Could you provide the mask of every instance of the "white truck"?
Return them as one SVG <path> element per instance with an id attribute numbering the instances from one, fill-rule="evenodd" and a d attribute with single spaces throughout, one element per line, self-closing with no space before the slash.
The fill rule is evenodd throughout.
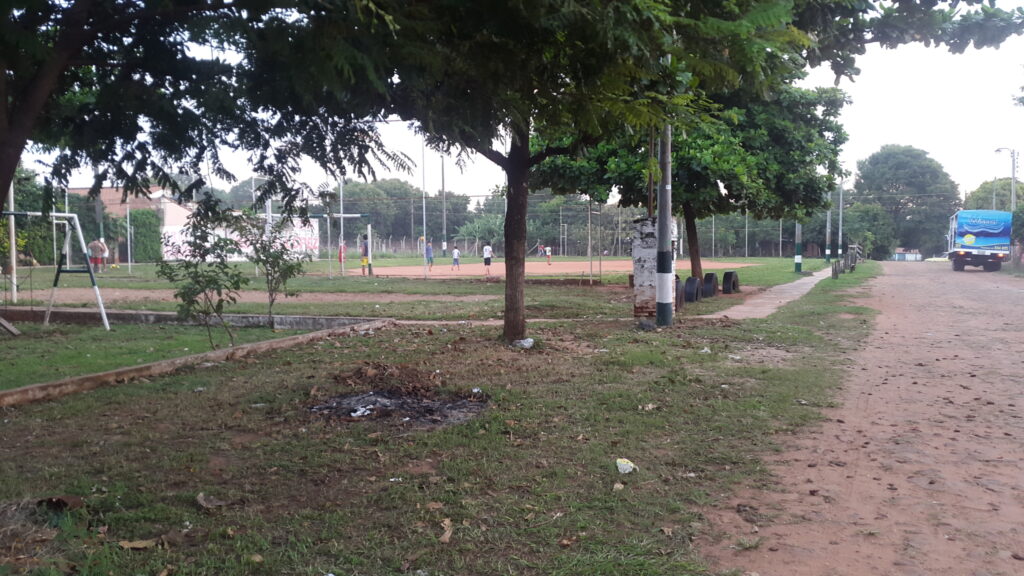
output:
<path id="1" fill-rule="evenodd" d="M 953 271 L 963 271 L 966 266 L 981 266 L 986 271 L 997 271 L 1001 269 L 1002 263 L 1009 260 L 1010 256 L 1012 215 L 1008 212 L 992 210 L 959 210 L 950 219 L 947 257 L 952 263 Z"/>

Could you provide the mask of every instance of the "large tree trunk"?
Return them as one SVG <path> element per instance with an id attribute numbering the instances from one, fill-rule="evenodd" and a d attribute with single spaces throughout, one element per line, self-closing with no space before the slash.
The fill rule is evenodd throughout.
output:
<path id="1" fill-rule="evenodd" d="M 505 291 L 504 325 L 503 336 L 506 343 L 525 338 L 526 330 L 525 299 L 524 295 L 528 196 L 529 146 L 529 130 L 517 130 L 512 134 L 511 143 L 505 168 L 508 179 L 507 207 L 504 230 L 506 278 Z"/>
<path id="2" fill-rule="evenodd" d="M 0 94 L 3 98 L 0 102 L 3 112 L 0 118 L 0 196 L 5 206 L 20 158 L 39 118 L 67 68 L 72 57 L 78 54 L 84 45 L 93 35 L 85 27 L 94 0 L 77 0 L 65 12 L 58 25 L 59 31 L 52 54 L 40 66 L 21 94 L 13 94 L 4 79 L 0 79 Z M 7 65 L 0 66 L 0 73 L 7 74 Z"/>
<path id="3" fill-rule="evenodd" d="M 697 231 L 695 210 L 690 202 L 683 202 L 683 209 L 687 242 L 692 276 L 703 280 L 702 264 L 701 263 L 699 239 Z"/>

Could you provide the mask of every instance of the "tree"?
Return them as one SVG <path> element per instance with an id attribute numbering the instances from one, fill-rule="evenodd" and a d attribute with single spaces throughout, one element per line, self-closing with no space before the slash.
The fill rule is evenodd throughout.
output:
<path id="1" fill-rule="evenodd" d="M 291 224 L 291 220 L 282 218 L 267 228 L 265 220 L 249 212 L 234 218 L 231 228 L 238 236 L 242 244 L 250 249 L 249 259 L 260 269 L 264 278 L 268 301 L 268 326 L 273 326 L 273 307 L 277 299 L 282 293 L 286 296 L 291 295 L 287 290 L 287 281 L 302 274 L 304 263 L 309 260 L 309 255 L 297 255 L 290 249 L 286 230 Z"/>
<path id="2" fill-rule="evenodd" d="M 893 253 L 898 244 L 892 220 L 883 208 L 877 204 L 863 203 L 856 203 L 844 210 L 844 232 L 845 240 L 850 244 L 856 244 L 862 247 L 867 258 L 878 260 L 887 260 Z"/>
<path id="3" fill-rule="evenodd" d="M 170 0 L 159 2 L 140 0 L 44 0 L 21 2 L 4 12 L 0 45 L 0 182 L 5 197 L 19 159 L 28 144 L 58 154 L 46 182 L 49 193 L 66 184 L 71 172 L 82 167 L 96 167 L 95 191 L 105 179 L 123 187 L 125 195 L 145 193 L 153 181 L 186 196 L 204 184 L 200 176 L 183 190 L 172 178 L 174 172 L 199 175 L 207 165 L 219 178 L 234 179 L 220 160 L 220 149 L 247 151 L 257 172 L 268 178 L 263 194 L 283 198 L 292 207 L 307 187 L 295 181 L 301 157 L 311 157 L 330 174 L 338 177 L 348 163 L 359 175 L 373 174 L 372 160 L 407 166 L 405 157 L 385 151 L 371 120 L 380 114 L 388 68 L 381 74 L 380 30 L 389 28 L 388 17 L 370 0 L 312 3 L 295 0 L 275 4 L 259 0 Z"/>
<path id="4" fill-rule="evenodd" d="M 637 121 L 657 118 L 667 99 L 655 93 L 641 99 L 640 82 L 660 78 L 668 85 L 679 85 L 661 58 L 669 52 L 671 36 L 665 2 L 659 0 L 618 2 L 545 0 L 527 3 L 455 2 L 416 6 L 396 15 L 395 62 L 400 63 L 392 93 L 393 111 L 404 119 L 418 121 L 432 146 L 443 149 L 473 150 L 500 166 L 507 174 L 508 186 L 504 239 L 506 274 L 503 337 L 507 342 L 523 338 L 526 329 L 524 294 L 529 168 L 549 156 L 566 151 L 554 148 L 533 152 L 529 146 L 534 133 L 569 131 L 597 138 L 607 126 L 629 116 Z M 504 138 L 509 149 L 493 147 L 498 138 Z"/>
<path id="5" fill-rule="evenodd" d="M 835 89 L 806 90 L 782 84 L 776 88 L 770 100 L 748 90 L 739 89 L 724 93 L 716 98 L 722 110 L 692 126 L 680 125 L 678 131 L 687 134 L 672 143 L 672 206 L 674 215 L 683 215 L 692 276 L 703 277 L 697 221 L 711 216 L 747 211 L 755 218 L 799 218 L 823 206 L 840 170 L 838 159 L 839 150 L 847 137 L 837 119 L 845 100 L 843 93 Z M 640 137 L 624 135 L 616 146 L 605 144 L 592 148 L 589 158 L 551 159 L 537 170 L 540 181 L 564 192 L 578 187 L 605 197 L 612 186 L 618 187 L 624 205 L 650 205 L 646 175 L 650 170 L 644 143 Z"/>
<path id="6" fill-rule="evenodd" d="M 1011 203 L 1011 191 L 1010 178 L 998 178 L 981 184 L 976 190 L 968 193 L 964 201 L 963 209 L 983 209 L 1009 211 Z M 1018 181 L 1017 188 L 1024 191 L 1021 187 L 1022 182 Z"/>
<path id="7" fill-rule="evenodd" d="M 198 318 L 206 328 L 211 347 L 216 348 L 212 334 L 212 323 L 216 319 L 228 335 L 232 347 L 234 343 L 234 335 L 224 317 L 227 306 L 236 302 L 239 290 L 249 281 L 230 259 L 240 252 L 238 242 L 224 233 L 234 225 L 234 217 L 222 208 L 220 201 L 208 194 L 200 200 L 185 226 L 185 234 L 182 244 L 170 242 L 171 259 L 159 262 L 157 275 L 176 285 L 175 296 L 181 302 L 178 306 L 178 316 L 184 319 Z"/>
<path id="8" fill-rule="evenodd" d="M 927 152 L 908 146 L 886 145 L 866 159 L 858 162 L 858 176 L 854 186 L 854 202 L 880 205 L 889 216 L 898 246 L 909 249 L 916 249 L 926 256 L 944 251 L 946 246 L 944 236 L 947 231 L 949 218 L 961 205 L 958 188 L 939 163 L 928 156 Z"/>

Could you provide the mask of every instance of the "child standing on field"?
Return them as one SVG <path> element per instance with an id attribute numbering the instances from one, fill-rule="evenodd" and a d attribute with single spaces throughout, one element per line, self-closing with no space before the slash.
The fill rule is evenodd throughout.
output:
<path id="1" fill-rule="evenodd" d="M 545 254 L 547 259 L 547 263 L 550 267 L 551 263 L 552 250 L 550 246 L 546 246 L 545 249 Z"/>
<path id="2" fill-rule="evenodd" d="M 460 266 L 460 262 L 459 260 L 461 255 L 460 251 L 457 247 L 452 249 L 452 270 L 461 270 Z"/>
<path id="3" fill-rule="evenodd" d="M 485 242 L 482 252 L 483 257 L 484 261 L 485 271 L 485 277 L 490 275 L 490 268 L 492 260 L 493 254 L 493 250 L 489 242 Z"/>

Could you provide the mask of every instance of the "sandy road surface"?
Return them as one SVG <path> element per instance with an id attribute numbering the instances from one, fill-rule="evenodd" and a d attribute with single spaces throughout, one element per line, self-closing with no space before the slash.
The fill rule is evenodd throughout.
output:
<path id="1" fill-rule="evenodd" d="M 473 302 L 499 299 L 503 296 L 483 295 L 425 295 L 394 293 L 332 293 L 307 291 L 286 299 L 282 298 L 279 302 L 321 302 L 326 303 L 367 302 L 384 303 L 418 301 L 446 301 Z M 98 282 L 105 303 L 113 305 L 117 303 L 149 300 L 162 301 L 174 301 L 173 290 L 128 289 L 104 287 L 104 275 L 98 275 Z M 549 276 L 589 277 L 589 263 L 577 261 L 559 261 L 555 258 L 549 267 L 544 260 L 533 258 L 527 262 L 526 277 Z M 428 274 L 429 279 L 484 277 L 484 267 L 481 258 L 464 259 L 460 270 L 450 271 L 450 257 L 442 263 L 436 258 L 434 267 Z M 86 304 L 95 303 L 95 296 L 92 288 L 58 288 L 54 305 Z M 423 278 L 423 266 L 405 266 L 401 267 L 377 267 L 374 272 L 381 277 Z M 266 303 L 266 292 L 258 290 L 245 290 L 240 292 L 239 302 Z M 603 262 L 603 271 L 608 272 L 632 271 L 632 262 L 627 260 L 616 260 Z M 45 301 L 49 301 L 50 291 L 48 284 L 36 290 L 21 290 L 20 297 Z M 741 268 L 750 264 L 724 263 L 705 260 L 701 263 L 705 270 Z M 493 263 L 490 277 L 505 277 L 504 261 Z M 675 263 L 682 276 L 689 272 L 689 261 L 681 260 Z M 353 270 L 350 263 L 346 275 L 355 276 L 361 275 L 358 266 Z M 599 262 L 595 260 L 593 273 L 596 279 L 600 270 Z"/>
<path id="2" fill-rule="evenodd" d="M 729 533 L 720 543 L 705 543 L 704 552 L 719 570 L 736 569 L 761 576 L 1007 576 L 1024 574 L 1024 333 L 1024 280 L 979 271 L 953 272 L 943 263 L 886 263 L 885 275 L 871 282 L 871 297 L 857 302 L 880 310 L 876 328 L 861 351 L 854 352 L 838 408 L 829 410 L 825 424 L 800 436 L 770 463 L 780 482 L 776 492 L 746 491 L 708 514 L 716 527 Z M 775 519 L 757 532 L 735 512 L 738 504 L 752 505 Z M 752 551 L 729 548 L 740 539 L 763 539 Z"/>
<path id="3" fill-rule="evenodd" d="M 595 257 L 592 263 L 588 261 L 564 260 L 554 257 L 549 265 L 543 258 L 529 257 L 526 263 L 526 277 L 547 276 L 551 275 L 577 277 L 589 277 L 591 273 L 596 279 L 601 272 L 633 272 L 632 260 L 600 260 Z M 451 278 L 484 277 L 485 270 L 481 257 L 462 257 L 459 269 L 452 269 L 452 262 L 450 257 L 435 257 L 435 264 L 428 272 L 429 278 Z M 423 266 L 403 266 L 401 267 L 375 267 L 375 273 L 381 276 L 423 278 Z M 702 268 L 707 271 L 740 268 L 751 265 L 743 263 L 725 263 L 702 259 Z M 505 265 L 504 260 L 495 259 L 490 271 L 490 277 L 505 277 Z M 676 261 L 676 271 L 682 276 L 689 275 L 690 261 L 685 259 Z M 353 273 L 359 274 L 358 261 Z M 353 269 L 349 263 L 348 270 L 351 274 Z"/>

